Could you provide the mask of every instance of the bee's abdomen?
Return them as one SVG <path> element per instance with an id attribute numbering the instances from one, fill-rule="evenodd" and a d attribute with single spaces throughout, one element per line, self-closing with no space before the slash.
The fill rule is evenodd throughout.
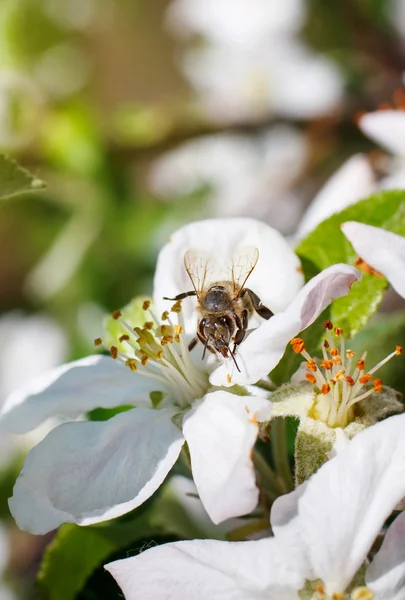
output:
<path id="1" fill-rule="evenodd" d="M 207 311 L 212 312 L 216 312 L 223 311 L 229 309 L 230 305 L 230 300 L 228 292 L 225 290 L 224 286 L 216 285 L 212 286 L 206 294 L 204 300 L 204 306 Z"/>

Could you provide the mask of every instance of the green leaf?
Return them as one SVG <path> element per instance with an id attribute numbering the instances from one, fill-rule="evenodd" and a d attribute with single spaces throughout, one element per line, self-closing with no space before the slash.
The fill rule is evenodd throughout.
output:
<path id="1" fill-rule="evenodd" d="M 33 175 L 27 170 L 21 167 L 13 160 L 3 155 L 0 155 L 0 201 L 22 193 L 37 191 L 46 187 L 45 183 Z"/>
<path id="2" fill-rule="evenodd" d="M 42 600 L 74 600 L 89 578 L 98 567 L 106 563 L 111 555 L 139 540 L 139 547 L 157 533 L 157 529 L 149 524 L 149 519 L 144 510 L 140 510 L 140 515 L 134 518 L 132 514 L 125 518 L 101 525 L 82 527 L 71 524 L 66 524 L 61 527 L 45 552 L 40 571 L 37 580 L 39 596 Z"/>
<path id="3" fill-rule="evenodd" d="M 299 244 L 296 250 L 301 259 L 306 276 L 311 277 L 322 270 L 334 264 L 341 262 L 354 265 L 357 257 L 351 245 L 341 231 L 340 225 L 346 221 L 354 220 L 386 229 L 405 236 L 405 191 L 388 191 L 380 193 L 349 207 L 343 211 L 334 215 L 322 223 Z M 330 318 L 335 325 L 342 328 L 346 338 L 354 337 L 367 323 L 376 310 L 383 297 L 388 284 L 386 280 L 372 275 L 364 274 L 362 281 L 353 284 L 351 292 L 346 296 L 338 299 L 332 303 Z"/>

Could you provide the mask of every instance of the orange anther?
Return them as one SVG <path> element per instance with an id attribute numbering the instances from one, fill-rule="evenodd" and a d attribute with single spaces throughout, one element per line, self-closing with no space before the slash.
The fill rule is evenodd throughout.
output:
<path id="1" fill-rule="evenodd" d="M 338 366 L 342 365 L 342 361 L 340 355 L 336 355 L 338 356 L 333 357 L 333 364 Z"/>
<path id="2" fill-rule="evenodd" d="M 355 383 L 353 378 L 349 376 L 346 376 L 345 379 L 349 386 L 353 387 Z"/>
<path id="3" fill-rule="evenodd" d="M 355 352 L 349 349 L 346 352 L 346 357 L 349 358 L 353 358 L 355 356 Z"/>
<path id="4" fill-rule="evenodd" d="M 359 382 L 362 384 L 368 383 L 372 378 L 372 375 L 368 374 L 365 374 L 359 378 Z"/>
<path id="5" fill-rule="evenodd" d="M 360 370 L 364 370 L 365 366 L 365 361 L 363 360 L 359 360 L 356 365 L 356 369 Z"/>
<path id="6" fill-rule="evenodd" d="M 333 365 L 333 364 L 332 360 L 323 360 L 320 364 L 320 366 L 325 368 L 327 370 L 331 370 Z"/>
<path id="7" fill-rule="evenodd" d="M 317 367 L 315 361 L 312 359 L 306 363 L 306 368 L 311 371 L 314 372 L 318 371 L 317 370 Z"/>
<path id="8" fill-rule="evenodd" d="M 313 375 L 309 373 L 305 375 L 306 379 L 312 384 L 314 385 L 316 382 L 316 377 Z"/>
<path id="9" fill-rule="evenodd" d="M 323 345 L 327 350 L 330 346 L 327 340 L 324 340 Z"/>
<path id="10" fill-rule="evenodd" d="M 326 320 L 324 323 L 324 329 L 332 330 L 333 329 L 333 325 L 331 321 L 330 320 Z"/>
<path id="11" fill-rule="evenodd" d="M 395 352 L 397 356 L 401 355 L 403 351 L 403 348 L 401 346 L 397 345 L 396 344 L 396 348 Z"/>
<path id="12" fill-rule="evenodd" d="M 94 340 L 94 345 L 96 346 L 100 346 L 102 343 L 102 338 L 98 337 L 100 338 L 98 338 Z"/>
<path id="13" fill-rule="evenodd" d="M 338 337 L 342 335 L 343 333 L 343 329 L 339 327 L 335 327 L 334 330 L 335 335 Z"/>
<path id="14" fill-rule="evenodd" d="M 375 379 L 373 382 L 374 390 L 377 394 L 381 392 L 383 383 L 382 379 Z"/>
<path id="15" fill-rule="evenodd" d="M 325 395 L 329 393 L 330 389 L 330 385 L 328 384 L 323 384 L 321 390 L 322 394 L 324 394 Z"/>
<path id="16" fill-rule="evenodd" d="M 339 350 L 336 348 L 332 348 L 330 351 L 331 356 L 338 356 L 339 354 Z"/>
<path id="17" fill-rule="evenodd" d="M 293 338 L 290 342 L 291 345 L 294 352 L 298 354 L 305 350 L 305 345 L 303 339 L 299 338 Z"/>

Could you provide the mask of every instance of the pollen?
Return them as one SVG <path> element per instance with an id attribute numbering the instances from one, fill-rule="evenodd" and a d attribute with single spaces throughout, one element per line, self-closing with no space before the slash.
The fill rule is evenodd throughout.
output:
<path id="1" fill-rule="evenodd" d="M 306 363 L 306 368 L 311 371 L 314 372 L 318 371 L 317 370 L 317 367 L 315 361 L 313 360 L 311 360 Z"/>
<path id="2" fill-rule="evenodd" d="M 303 339 L 299 338 L 293 338 L 290 342 L 291 345 L 294 352 L 298 354 L 302 353 L 305 349 L 305 345 Z"/>
<path id="3" fill-rule="evenodd" d="M 94 341 L 94 345 L 96 346 L 100 346 L 102 343 L 102 338 L 98 337 L 100 338 L 96 338 Z"/>
<path id="4" fill-rule="evenodd" d="M 229 383 L 229 385 L 232 381 L 231 375 L 229 373 L 226 375 L 227 383 Z"/>
<path id="5" fill-rule="evenodd" d="M 117 311 L 113 311 L 111 315 L 114 320 L 119 320 L 122 315 L 122 314 L 120 310 L 115 310 Z"/>
<path id="6" fill-rule="evenodd" d="M 375 379 L 373 382 L 374 390 L 376 394 L 380 393 L 382 389 L 383 383 L 382 379 Z"/>
<path id="7" fill-rule="evenodd" d="M 333 361 L 331 360 L 325 360 L 327 359 L 323 360 L 322 361 L 320 364 L 321 367 L 326 369 L 327 370 L 331 370 L 333 366 Z"/>
<path id="8" fill-rule="evenodd" d="M 182 309 L 182 305 L 181 300 L 177 300 L 179 301 L 175 302 L 171 308 L 171 312 L 178 313 L 180 313 Z"/>

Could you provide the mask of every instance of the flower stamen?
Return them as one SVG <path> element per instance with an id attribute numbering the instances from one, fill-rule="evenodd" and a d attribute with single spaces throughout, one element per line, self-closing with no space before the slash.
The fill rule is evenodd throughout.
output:
<path id="1" fill-rule="evenodd" d="M 290 342 L 294 351 L 305 358 L 307 372 L 304 378 L 314 387 L 317 394 L 322 394 L 322 401 L 320 397 L 316 402 L 322 402 L 322 410 L 318 410 L 323 420 L 331 427 L 344 427 L 354 418 L 353 405 L 364 399 L 374 393 L 378 394 L 382 392 L 383 382 L 380 378 L 372 380 L 375 372 L 395 356 L 401 355 L 402 347 L 397 345 L 395 350 L 371 369 L 365 372 L 366 351 L 354 364 L 355 352 L 349 349 L 345 350 L 345 342 L 342 329 L 338 327 L 334 328 L 331 321 L 326 321 L 324 325 L 327 338 L 322 345 L 323 359 L 318 363 L 312 358 L 305 348 L 302 338 L 295 338 Z M 340 343 L 338 348 L 333 340 L 332 331 Z"/>

